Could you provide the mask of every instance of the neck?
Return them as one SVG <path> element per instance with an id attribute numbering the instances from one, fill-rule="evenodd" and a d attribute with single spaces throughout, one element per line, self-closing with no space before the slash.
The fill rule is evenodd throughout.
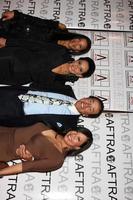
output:
<path id="1" fill-rule="evenodd" d="M 70 74 L 69 69 L 69 65 L 70 64 L 66 63 L 61 65 L 57 67 L 56 66 L 53 70 L 52 68 L 52 71 L 58 74 L 66 75 Z"/>
<path id="2" fill-rule="evenodd" d="M 62 136 L 58 134 L 57 134 L 56 138 L 61 150 L 63 151 L 61 152 L 65 151 L 69 151 L 70 149 L 70 148 L 65 142 L 63 136 Z"/>
<path id="3" fill-rule="evenodd" d="M 64 138 L 63 136 L 58 134 L 58 133 L 51 129 L 50 130 L 46 130 L 42 132 L 42 135 L 46 136 L 61 153 L 64 152 L 65 152 L 69 151 L 70 147 L 67 147 L 69 146 L 65 143 Z"/>

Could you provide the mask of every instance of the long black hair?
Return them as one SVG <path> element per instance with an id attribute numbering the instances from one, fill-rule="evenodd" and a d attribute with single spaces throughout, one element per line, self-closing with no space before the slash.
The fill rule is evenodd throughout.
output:
<path id="1" fill-rule="evenodd" d="M 89 148 L 90 148 L 91 144 L 92 146 L 93 140 L 93 136 L 91 131 L 87 128 L 83 126 L 76 126 L 73 128 L 71 128 L 63 130 L 59 129 L 56 127 L 52 125 L 45 121 L 46 122 L 42 121 L 41 123 L 45 124 L 47 126 L 52 129 L 57 133 L 55 137 L 57 137 L 57 134 L 64 136 L 63 137 L 70 131 L 75 131 L 83 133 L 87 138 L 88 138 L 86 142 L 83 143 L 80 147 L 80 149 L 75 149 L 67 151 L 66 156 L 75 156 L 80 153 L 81 153 Z"/>
<path id="2" fill-rule="evenodd" d="M 93 138 L 92 134 L 90 130 L 86 128 L 81 126 L 78 126 L 72 129 L 67 130 L 63 132 L 63 135 L 67 134 L 68 132 L 72 130 L 75 131 L 83 133 L 87 138 L 88 138 L 86 142 L 83 143 L 80 147 L 80 149 L 76 150 L 76 149 L 68 151 L 67 155 L 65 156 L 75 156 L 80 153 L 86 150 L 91 146 L 93 142 Z"/>

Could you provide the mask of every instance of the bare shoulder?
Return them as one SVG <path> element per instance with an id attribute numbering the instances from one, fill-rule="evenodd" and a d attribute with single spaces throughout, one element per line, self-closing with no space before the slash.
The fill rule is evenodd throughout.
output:
<path id="1" fill-rule="evenodd" d="M 42 131 L 41 132 L 42 135 L 47 136 L 47 137 L 53 139 L 51 138 L 55 138 L 57 133 L 52 129 L 51 130 L 48 126 L 47 129 L 46 129 Z"/>

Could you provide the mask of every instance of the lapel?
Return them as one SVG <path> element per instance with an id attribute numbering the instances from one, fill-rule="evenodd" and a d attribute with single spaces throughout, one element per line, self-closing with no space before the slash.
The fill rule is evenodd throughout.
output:
<path id="1" fill-rule="evenodd" d="M 72 97 L 76 99 L 75 95 L 71 86 L 67 85 L 64 85 L 60 83 L 52 83 L 48 85 L 45 86 L 47 87 L 33 87 L 35 86 L 29 87 L 29 89 L 36 90 L 40 91 L 49 92 L 57 93 L 65 95 Z"/>

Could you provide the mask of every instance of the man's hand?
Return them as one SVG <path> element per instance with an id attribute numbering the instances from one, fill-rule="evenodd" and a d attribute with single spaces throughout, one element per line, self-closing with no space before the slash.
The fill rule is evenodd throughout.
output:
<path id="1" fill-rule="evenodd" d="M 66 29 L 66 27 L 63 23 L 59 23 L 58 25 L 59 29 L 64 30 Z"/>
<path id="2" fill-rule="evenodd" d="M 0 48 L 1 48 L 5 47 L 6 43 L 6 39 L 1 37 L 0 38 Z"/>
<path id="3" fill-rule="evenodd" d="M 2 20 L 4 21 L 9 20 L 14 18 L 14 11 L 5 11 L 2 15 Z"/>
<path id="4" fill-rule="evenodd" d="M 24 160 L 31 161 L 34 159 L 31 153 L 26 149 L 25 145 L 21 144 L 23 145 L 18 146 L 20 147 L 16 149 L 16 153 L 20 158 Z"/>

